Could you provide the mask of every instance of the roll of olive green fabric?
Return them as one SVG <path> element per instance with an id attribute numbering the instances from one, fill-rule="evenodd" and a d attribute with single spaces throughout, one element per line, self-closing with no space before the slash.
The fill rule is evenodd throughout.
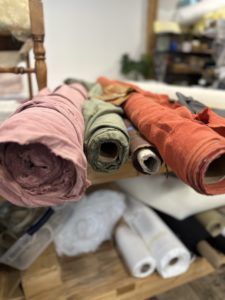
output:
<path id="1" fill-rule="evenodd" d="M 121 116 L 123 114 L 123 110 L 119 107 L 117 107 L 112 104 L 94 98 L 90 100 L 87 100 L 83 108 L 83 112 L 85 123 L 85 152 L 89 163 L 95 171 L 110 172 L 119 169 L 127 160 L 129 153 L 129 138 L 126 127 Z"/>
<path id="2" fill-rule="evenodd" d="M 219 235 L 221 233 L 225 226 L 225 218 L 223 214 L 216 210 L 210 210 L 198 214 L 195 216 L 196 218 L 205 228 L 211 235 L 211 236 L 215 237 Z"/>

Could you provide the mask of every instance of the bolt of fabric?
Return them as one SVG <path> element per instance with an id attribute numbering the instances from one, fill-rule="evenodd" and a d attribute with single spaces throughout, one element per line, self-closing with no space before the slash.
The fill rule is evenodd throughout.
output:
<path id="1" fill-rule="evenodd" d="M 35 207 L 42 206 L 49 206 L 61 204 L 67 201 L 75 201 L 81 198 L 89 184 L 86 171 L 87 167 L 87 162 L 83 150 L 84 122 L 82 114 L 82 107 L 87 95 L 86 90 L 79 84 L 75 84 L 70 86 L 64 85 L 51 92 L 47 89 L 42 90 L 37 96 L 21 105 L 13 115 L 0 126 L 0 194 L 6 199 L 19 206 Z"/>

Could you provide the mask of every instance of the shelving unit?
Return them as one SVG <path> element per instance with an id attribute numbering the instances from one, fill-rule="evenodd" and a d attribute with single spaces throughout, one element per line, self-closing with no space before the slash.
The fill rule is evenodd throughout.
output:
<path id="1" fill-rule="evenodd" d="M 177 34 L 168 32 L 165 32 L 156 34 L 156 42 L 154 54 L 155 72 L 157 80 L 169 83 L 174 83 L 181 84 L 185 83 L 189 85 L 197 84 L 200 78 L 204 77 L 206 72 L 208 73 L 212 66 L 214 65 L 213 54 L 211 50 L 212 39 L 208 37 L 186 33 Z M 198 46 L 194 45 L 196 42 Z"/>

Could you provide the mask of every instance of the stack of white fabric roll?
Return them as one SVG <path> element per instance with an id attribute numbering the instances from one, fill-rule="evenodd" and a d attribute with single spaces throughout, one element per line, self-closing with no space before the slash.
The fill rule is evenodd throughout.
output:
<path id="1" fill-rule="evenodd" d="M 115 237 L 118 248 L 131 274 L 135 277 L 142 278 L 150 275 L 154 272 L 155 268 L 163 278 L 168 278 L 180 275 L 188 270 L 192 259 L 190 253 L 187 249 L 163 221 L 158 216 L 154 211 L 132 198 L 128 198 L 128 209 L 125 212 L 124 219 L 127 224 L 122 224 L 118 226 L 115 233 Z"/>

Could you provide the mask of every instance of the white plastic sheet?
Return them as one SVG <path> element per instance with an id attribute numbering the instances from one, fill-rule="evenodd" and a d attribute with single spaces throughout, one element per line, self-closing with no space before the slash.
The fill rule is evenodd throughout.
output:
<path id="1" fill-rule="evenodd" d="M 112 231 L 116 223 L 123 213 L 125 209 L 125 198 L 124 194 L 115 191 L 107 190 L 99 190 L 85 197 L 78 202 L 70 204 L 71 208 L 73 211 L 72 217 L 66 222 L 60 233 L 55 238 L 55 242 L 57 253 L 60 255 L 74 256 L 83 253 L 95 251 L 102 242 L 111 238 Z"/>

